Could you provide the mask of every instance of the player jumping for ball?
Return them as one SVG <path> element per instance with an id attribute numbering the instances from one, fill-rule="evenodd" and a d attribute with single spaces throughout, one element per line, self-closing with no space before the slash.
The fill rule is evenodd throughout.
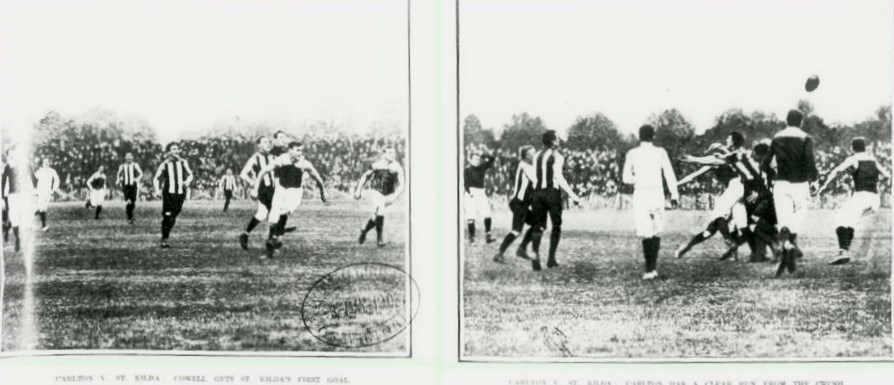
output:
<path id="1" fill-rule="evenodd" d="M 134 225 L 134 218 L 135 204 L 137 200 L 139 189 L 139 182 L 143 176 L 143 172 L 139 165 L 134 161 L 134 157 L 132 153 L 128 152 L 125 156 L 125 162 L 119 166 L 117 174 L 117 180 L 122 189 L 125 202 L 126 216 L 128 223 Z"/>
<path id="2" fill-rule="evenodd" d="M 362 190 L 365 184 L 370 181 L 371 190 L 369 194 L 372 205 L 371 217 L 361 229 L 358 241 L 362 245 L 365 241 L 368 232 L 375 227 L 377 238 L 377 246 L 384 247 L 383 234 L 384 216 L 387 206 L 389 206 L 402 194 L 405 189 L 403 168 L 395 158 L 395 149 L 389 145 L 382 150 L 382 159 L 372 164 L 371 168 L 362 175 L 354 193 L 354 199 L 360 199 Z"/>
<path id="3" fill-rule="evenodd" d="M 853 193 L 846 203 L 840 208 L 836 216 L 837 227 L 836 231 L 839 247 L 839 251 L 837 257 L 831 261 L 829 265 L 840 265 L 848 263 L 850 259 L 849 249 L 854 238 L 855 228 L 860 220 L 876 212 L 880 206 L 880 199 L 878 193 L 878 188 L 880 176 L 890 181 L 890 175 L 884 170 L 873 156 L 866 152 L 866 139 L 859 137 L 852 140 L 852 149 L 854 153 L 829 173 L 824 184 L 817 192 L 819 194 L 826 190 L 837 177 L 845 172 L 850 173 L 853 181 Z"/>
<path id="4" fill-rule="evenodd" d="M 54 192 L 57 192 L 60 185 L 60 180 L 56 171 L 50 167 L 50 160 L 44 157 L 41 162 L 41 167 L 35 173 L 35 178 L 37 182 L 37 211 L 41 221 L 43 231 L 48 231 L 47 220 L 47 212 L 49 204 L 52 200 Z"/>
<path id="5" fill-rule="evenodd" d="M 533 219 L 530 208 L 532 198 L 533 182 L 536 178 L 533 164 L 534 156 L 534 146 L 526 145 L 519 148 L 519 156 L 520 160 L 515 175 L 514 189 L 509 202 L 509 207 L 512 213 L 512 231 L 506 235 L 493 259 L 496 262 L 501 263 L 505 262 L 504 253 L 512 243 L 521 233 L 525 224 L 532 225 Z M 531 225 L 525 234 L 516 253 L 519 258 L 529 259 L 526 249 L 531 240 L 533 229 Z"/>
<path id="6" fill-rule="evenodd" d="M 326 203 L 325 190 L 322 179 L 316 169 L 304 156 L 302 142 L 289 142 L 288 147 L 288 152 L 278 157 L 270 164 L 261 170 L 258 174 L 258 182 L 269 173 L 273 172 L 279 176 L 275 179 L 277 184 L 274 193 L 268 220 L 271 224 L 266 245 L 267 252 L 266 257 L 273 258 L 276 249 L 282 246 L 280 238 L 285 232 L 285 228 L 289 215 L 300 206 L 304 191 L 302 187 L 305 172 L 309 174 L 318 186 L 321 200 Z"/>

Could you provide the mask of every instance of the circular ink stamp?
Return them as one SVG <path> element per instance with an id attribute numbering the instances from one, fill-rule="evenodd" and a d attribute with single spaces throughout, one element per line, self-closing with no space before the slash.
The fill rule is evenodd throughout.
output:
<path id="1" fill-rule="evenodd" d="M 301 317 L 306 329 L 317 339 L 331 346 L 355 348 L 373 346 L 390 340 L 403 333 L 410 324 L 418 311 L 419 289 L 415 281 L 404 270 L 391 265 L 379 263 L 358 263 L 341 267 L 321 277 L 310 288 L 301 305 Z"/>

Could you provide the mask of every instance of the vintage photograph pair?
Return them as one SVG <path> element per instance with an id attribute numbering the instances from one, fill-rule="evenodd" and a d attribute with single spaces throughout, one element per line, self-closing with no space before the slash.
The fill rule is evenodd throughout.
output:
<path id="1" fill-rule="evenodd" d="M 436 186 L 414 182 L 435 154 L 411 145 L 433 133 L 413 100 L 415 78 L 433 73 L 413 59 L 413 0 L 178 1 L 4 0 L 0 2 L 0 113 L 3 209 L 0 355 L 169 354 L 267 354 L 322 357 L 413 357 L 413 328 L 437 321 L 419 316 L 420 300 L 439 301 L 414 275 L 413 265 L 448 258 L 458 269 L 437 282 L 455 282 L 456 306 L 442 310 L 436 333 L 454 338 L 458 362 L 767 361 L 892 361 L 891 265 L 891 109 L 894 74 L 894 3 L 880 0 L 835 1 L 460 0 L 455 6 L 456 74 L 455 108 L 441 111 L 454 142 L 446 156 L 456 175 L 440 177 Z M 443 227 L 455 241 L 446 252 L 418 241 L 417 230 Z M 447 216 L 430 215 L 418 197 L 437 196 L 454 211 Z"/>

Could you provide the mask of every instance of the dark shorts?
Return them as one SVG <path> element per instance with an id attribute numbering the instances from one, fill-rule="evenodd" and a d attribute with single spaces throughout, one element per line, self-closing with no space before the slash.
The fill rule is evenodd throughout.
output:
<path id="1" fill-rule="evenodd" d="M 526 202 L 518 199 L 512 199 L 509 204 L 509 207 L 513 215 L 512 220 L 512 230 L 516 232 L 521 232 L 525 224 L 533 225 L 533 216 L 530 207 L 530 202 Z"/>
<path id="2" fill-rule="evenodd" d="M 553 228 L 559 228 L 562 223 L 562 218 L 563 204 L 561 191 L 557 189 L 548 189 L 544 190 L 535 190 L 532 195 L 532 211 L 531 213 L 533 225 L 543 230 L 546 226 L 548 216 L 552 224 Z"/>
<path id="3" fill-rule="evenodd" d="M 270 211 L 274 193 L 274 187 L 270 186 L 266 187 L 264 186 L 260 186 L 258 192 L 257 197 L 257 201 L 264 206 Z"/>
<path id="4" fill-rule="evenodd" d="M 233 190 L 224 190 L 224 195 L 227 200 L 232 199 L 233 195 Z"/>
<path id="5" fill-rule="evenodd" d="M 129 201 L 135 203 L 137 199 L 137 185 L 133 184 L 135 185 L 124 185 L 122 189 L 125 201 Z"/>
<path id="6" fill-rule="evenodd" d="M 187 194 L 181 194 L 163 193 L 163 215 L 168 216 L 177 217 L 181 211 Z"/>

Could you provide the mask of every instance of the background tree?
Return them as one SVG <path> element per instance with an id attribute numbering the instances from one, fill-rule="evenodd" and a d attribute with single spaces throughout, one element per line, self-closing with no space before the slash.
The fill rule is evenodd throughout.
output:
<path id="1" fill-rule="evenodd" d="M 542 135 L 547 129 L 540 117 L 532 117 L 525 112 L 522 113 L 512 116 L 512 122 L 505 126 L 500 138 L 500 146 L 504 149 L 514 152 L 520 147 L 527 144 L 540 146 Z"/>
<path id="2" fill-rule="evenodd" d="M 584 117 L 578 117 L 576 121 L 568 130 L 568 136 L 566 147 L 572 150 L 592 150 L 596 149 L 600 150 L 617 149 L 621 148 L 624 142 L 623 138 L 613 121 L 601 113 L 597 113 L 593 115 Z"/>
<path id="3" fill-rule="evenodd" d="M 464 119 L 463 132 L 464 144 L 470 144 L 483 145 L 492 148 L 496 147 L 497 142 L 494 133 L 492 129 L 484 129 L 482 126 L 480 121 L 476 115 L 470 114 Z"/>

